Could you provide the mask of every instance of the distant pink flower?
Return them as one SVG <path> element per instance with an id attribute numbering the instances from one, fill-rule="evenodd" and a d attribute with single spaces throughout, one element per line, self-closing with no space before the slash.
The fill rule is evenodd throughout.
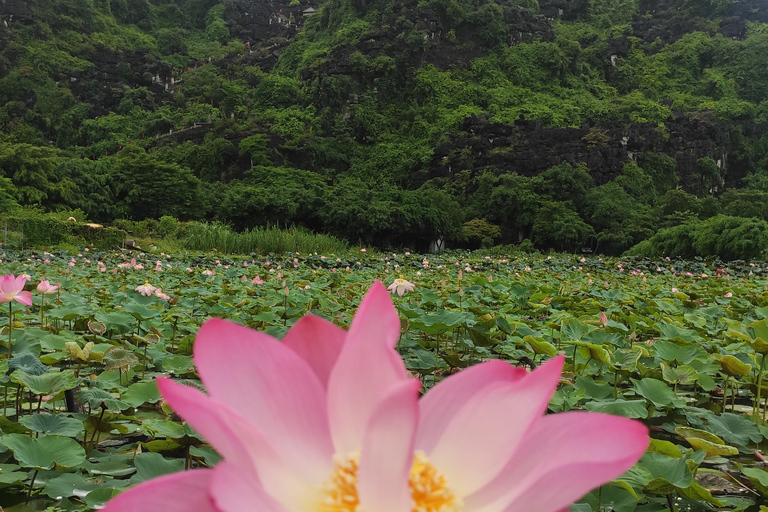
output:
<path id="1" fill-rule="evenodd" d="M 153 294 L 153 293 L 157 288 L 145 282 L 145 284 L 136 287 L 135 290 L 137 292 L 144 296 L 149 296 Z"/>
<path id="2" fill-rule="evenodd" d="M 365 248 L 361 248 L 360 251 L 361 252 L 365 253 L 366 252 L 367 252 Z"/>
<path id="3" fill-rule="evenodd" d="M 584 258 L 582 258 L 579 260 L 581 264 L 586 263 L 586 259 Z"/>
<path id="4" fill-rule="evenodd" d="M 676 288 L 672 288 L 671 291 L 673 293 L 677 293 L 680 291 Z"/>
<path id="5" fill-rule="evenodd" d="M 391 283 L 387 289 L 392 293 L 396 293 L 400 296 L 403 296 L 406 291 L 413 292 L 415 285 L 407 280 L 398 278 Z"/>
<path id="6" fill-rule="evenodd" d="M 258 274 L 254 279 L 251 280 L 251 283 L 256 285 L 260 285 L 265 283 L 264 282 L 260 277 Z"/>
<path id="7" fill-rule="evenodd" d="M 730 292 L 729 292 L 724 295 L 725 298 L 730 298 L 734 295 Z"/>
<path id="8" fill-rule="evenodd" d="M 201 273 L 202 275 L 211 276 L 215 275 L 215 272 L 216 271 L 207 269 L 208 270 L 203 270 Z"/>
<path id="9" fill-rule="evenodd" d="M 23 291 L 27 278 L 23 275 L 16 277 L 12 274 L 0 276 L 0 303 L 7 303 L 15 301 L 28 306 L 32 306 L 32 294 L 28 291 Z"/>
<path id="10" fill-rule="evenodd" d="M 166 402 L 224 458 L 215 468 L 185 471 L 151 480 L 119 495 L 105 506 L 103 512 L 130 512 L 144 510 L 219 512 L 254 510 L 275 512 L 322 511 L 408 512 L 414 510 L 508 510 L 546 512 L 560 511 L 592 489 L 622 474 L 640 458 L 649 442 L 647 428 L 636 420 L 589 412 L 544 413 L 560 378 L 564 357 L 556 357 L 530 373 L 500 360 L 487 361 L 444 379 L 419 401 L 419 380 L 409 376 L 395 346 L 400 336 L 400 319 L 384 287 L 377 282 L 362 302 L 348 332 L 313 315 L 298 321 L 281 342 L 265 334 L 219 319 L 211 319 L 201 328 L 194 345 L 194 361 L 208 394 L 161 377 L 157 384 Z"/>
<path id="11" fill-rule="evenodd" d="M 165 300 L 169 300 L 170 296 L 163 292 L 160 288 L 156 288 L 154 291 L 154 295 L 161 299 Z"/>
<path id="12" fill-rule="evenodd" d="M 55 294 L 59 287 L 51 284 L 48 280 L 43 280 L 38 284 L 36 288 L 39 293 L 46 294 Z"/>
<path id="13" fill-rule="evenodd" d="M 601 311 L 599 316 L 600 320 L 600 323 L 604 326 L 606 326 L 608 322 L 608 319 L 605 313 Z"/>

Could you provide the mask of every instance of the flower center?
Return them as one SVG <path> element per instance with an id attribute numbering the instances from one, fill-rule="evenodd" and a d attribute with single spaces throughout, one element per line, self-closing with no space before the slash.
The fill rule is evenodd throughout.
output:
<path id="1" fill-rule="evenodd" d="M 423 452 L 417 451 L 414 455 L 414 459 L 409 478 L 409 485 L 414 503 L 412 512 L 461 512 L 463 503 L 448 487 L 445 476 L 436 468 L 432 464 Z M 336 457 L 334 470 L 331 475 L 322 486 L 320 492 L 318 512 L 364 512 L 359 509 L 359 499 L 357 489 L 357 476 L 360 454 L 353 454 L 343 458 Z"/>

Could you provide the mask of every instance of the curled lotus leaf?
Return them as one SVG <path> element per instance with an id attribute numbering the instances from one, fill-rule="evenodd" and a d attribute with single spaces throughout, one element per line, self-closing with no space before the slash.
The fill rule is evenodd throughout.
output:
<path id="1" fill-rule="evenodd" d="M 540 337 L 536 337 L 529 335 L 523 338 L 524 342 L 530 345 L 535 354 L 543 354 L 552 357 L 557 355 L 557 349 L 554 345 Z"/>
<path id="2" fill-rule="evenodd" d="M 750 364 L 745 363 L 736 357 L 731 355 L 723 355 L 716 359 L 723 373 L 729 376 L 744 376 L 750 374 L 752 368 Z"/>
<path id="3" fill-rule="evenodd" d="M 92 334 L 100 336 L 104 335 L 106 331 L 106 326 L 102 323 L 94 320 L 90 320 L 87 325 L 89 330 Z"/>
<path id="4" fill-rule="evenodd" d="M 662 362 L 660 365 L 662 371 L 662 375 L 665 381 L 673 383 L 687 385 L 697 380 L 698 374 L 693 367 L 686 365 L 682 365 L 674 367 Z"/>
<path id="5" fill-rule="evenodd" d="M 94 344 L 93 342 L 86 343 L 84 347 L 80 347 L 80 345 L 76 342 L 66 342 L 65 347 L 67 354 L 73 359 L 85 362 L 90 360 L 90 358 Z"/>
<path id="6" fill-rule="evenodd" d="M 747 342 L 753 350 L 761 354 L 768 354 L 768 320 L 764 319 L 754 322 L 749 325 L 749 331 L 754 333 L 754 338 L 747 340 Z"/>
<path id="7" fill-rule="evenodd" d="M 118 347 L 112 347 L 105 352 L 102 361 L 105 362 L 105 370 L 120 369 L 120 371 L 124 373 L 128 371 L 132 365 L 138 363 L 138 357 L 131 351 Z"/>
<path id="8" fill-rule="evenodd" d="M 681 427 L 675 429 L 676 433 L 682 437 L 696 450 L 704 450 L 708 457 L 717 456 L 724 456 L 735 455 L 739 453 L 737 448 L 725 444 L 723 440 L 717 436 L 709 432 L 702 430 L 689 427 Z"/>

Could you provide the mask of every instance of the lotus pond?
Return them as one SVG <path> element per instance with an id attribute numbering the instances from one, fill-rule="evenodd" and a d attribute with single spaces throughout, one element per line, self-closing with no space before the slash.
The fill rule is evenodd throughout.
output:
<path id="1" fill-rule="evenodd" d="M 571 511 L 768 510 L 762 503 L 768 495 L 768 474 L 762 453 L 768 449 L 764 355 L 768 352 L 768 267 L 765 263 L 583 258 L 571 255 L 492 257 L 470 252 L 433 255 L 355 253 L 344 257 L 294 254 L 228 258 L 203 255 L 96 253 L 84 250 L 81 254 L 0 251 L 0 273 L 28 275 L 26 289 L 33 292 L 33 306 L 5 303 L 0 311 L 0 352 L 6 355 L 10 338 L 12 357 L 0 359 L 0 392 L 4 406 L 0 424 L 0 505 L 5 510 L 93 510 L 126 487 L 162 474 L 216 464 L 220 457 L 163 404 L 153 379 L 162 374 L 201 388 L 190 356 L 196 330 L 209 317 L 228 318 L 280 338 L 299 317 L 311 312 L 347 327 L 364 293 L 376 279 L 390 285 L 396 277 L 409 280 L 416 288 L 393 298 L 402 320 L 399 348 L 410 370 L 419 376 L 425 389 L 448 375 L 483 360 L 497 358 L 532 367 L 561 352 L 567 357 L 564 375 L 549 408 L 553 412 L 582 408 L 635 418 L 649 425 L 654 440 L 645 456 L 630 472 L 584 497 Z M 35 288 L 43 279 L 61 285 L 53 294 L 38 293 Z"/>

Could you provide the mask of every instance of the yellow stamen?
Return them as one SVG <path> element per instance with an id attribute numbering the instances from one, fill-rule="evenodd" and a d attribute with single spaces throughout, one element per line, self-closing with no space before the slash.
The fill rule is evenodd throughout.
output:
<path id="1" fill-rule="evenodd" d="M 436 468 L 432 464 L 423 452 L 417 451 L 414 456 L 414 461 L 410 472 L 409 483 L 414 504 L 412 512 L 461 512 L 463 503 L 448 487 L 445 476 Z M 335 462 L 335 467 L 331 475 L 322 486 L 318 502 L 318 512 L 361 512 L 357 489 L 357 474 L 360 458 L 359 454 L 353 454 L 344 458 L 336 457 Z"/>

